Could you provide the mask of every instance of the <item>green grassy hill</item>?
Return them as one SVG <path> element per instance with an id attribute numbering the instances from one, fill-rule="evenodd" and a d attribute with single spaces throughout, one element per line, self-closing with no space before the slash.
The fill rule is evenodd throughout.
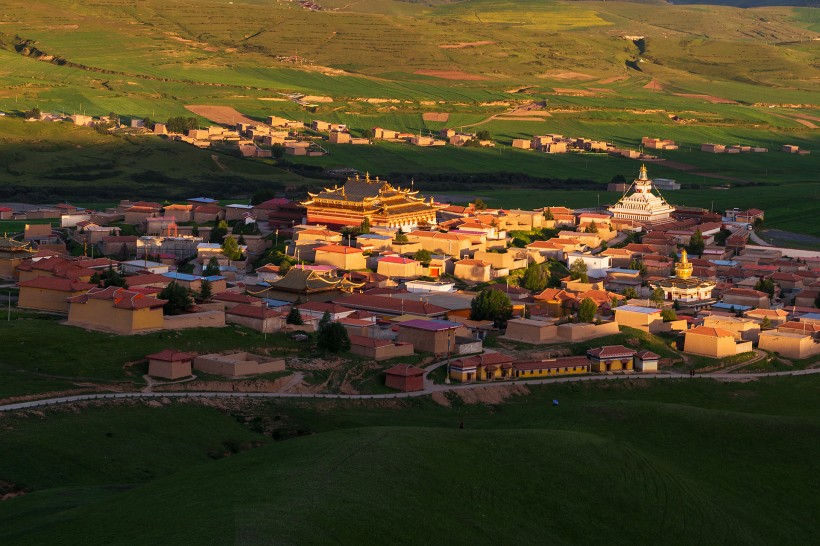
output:
<path id="1" fill-rule="evenodd" d="M 811 376 L 745 383 L 719 383 L 706 380 L 654 382 L 640 381 L 534 387 L 531 394 L 501 403 L 465 404 L 455 396 L 445 408 L 423 399 L 403 402 L 277 402 L 249 411 L 313 430 L 316 434 L 277 443 L 169 474 L 134 487 L 114 487 L 135 480 L 127 464 L 118 475 L 102 468 L 99 477 L 81 475 L 82 479 L 39 478 L 40 490 L 0 504 L 0 539 L 4 544 L 81 543 L 135 544 L 207 544 L 498 543 L 503 542 L 576 544 L 695 543 L 755 544 L 809 543 L 818 531 L 816 474 L 820 417 L 816 403 L 820 380 Z M 65 447 L 82 437 L 88 444 L 108 426 L 85 418 L 103 410 L 61 417 L 62 439 L 49 450 L 70 460 L 83 456 L 80 449 Z M 152 427 L 170 426 L 182 408 L 173 405 L 162 408 L 125 407 L 114 414 L 113 425 L 128 415 L 151 415 Z M 58 461 L 40 456 L 37 442 L 46 442 L 47 422 L 26 422 L 27 446 L 44 477 Z M 150 438 L 127 444 L 141 468 L 155 468 Z M 122 452 L 123 441 L 117 432 L 106 448 L 89 450 L 86 466 Z M 162 457 L 174 456 L 177 464 L 198 459 L 174 446 L 188 434 L 168 435 Z M 0 479 L 11 480 L 29 474 L 5 454 L 0 460 Z M 23 422 L 12 421 L 7 437 L 17 444 Z M 199 412 L 200 424 L 215 418 L 213 413 Z M 107 488 L 76 487 L 76 483 L 108 484 Z M 222 424 L 214 439 L 231 434 Z M 43 489 L 49 479 L 60 489 Z"/>

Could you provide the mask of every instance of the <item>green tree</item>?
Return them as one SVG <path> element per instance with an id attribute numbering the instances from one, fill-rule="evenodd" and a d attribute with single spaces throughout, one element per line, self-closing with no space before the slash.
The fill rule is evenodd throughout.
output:
<path id="1" fill-rule="evenodd" d="M 172 281 L 169 285 L 164 288 L 158 295 L 159 299 L 168 301 L 163 308 L 164 314 L 169 315 L 178 315 L 184 313 L 193 305 L 190 290 L 180 285 L 176 281 Z"/>
<path id="2" fill-rule="evenodd" d="M 366 129 L 362 131 L 362 138 L 372 139 L 375 137 L 375 133 L 373 129 Z"/>
<path id="3" fill-rule="evenodd" d="M 128 286 L 126 279 L 110 265 L 107 269 L 101 272 L 93 274 L 90 279 L 90 283 L 103 287 L 115 286 L 118 287 L 127 288 Z"/>
<path id="4" fill-rule="evenodd" d="M 361 234 L 367 234 L 371 232 L 371 225 L 368 217 L 364 217 L 359 227 L 358 232 Z"/>
<path id="5" fill-rule="evenodd" d="M 768 294 L 770 299 L 774 297 L 775 291 L 775 284 L 771 279 L 767 278 L 761 278 L 755 285 L 754 289 Z"/>
<path id="6" fill-rule="evenodd" d="M 476 132 L 476 134 L 475 138 L 480 141 L 489 140 L 491 139 L 491 135 L 489 131 L 490 130 L 483 129 L 485 130 L 480 130 Z"/>
<path id="7" fill-rule="evenodd" d="M 221 271 L 218 259 L 215 257 L 211 257 L 208 263 L 203 270 L 202 274 L 206 277 L 221 275 Z"/>
<path id="8" fill-rule="evenodd" d="M 653 290 L 650 300 L 658 306 L 664 303 L 664 291 L 659 286 Z"/>
<path id="9" fill-rule="evenodd" d="M 211 299 L 212 293 L 212 283 L 206 279 L 201 280 L 200 295 L 200 299 L 203 301 L 207 301 Z"/>
<path id="10" fill-rule="evenodd" d="M 500 290 L 484 289 L 471 301 L 471 305 L 470 320 L 492 320 L 497 327 L 501 327 L 512 315 L 512 304 L 508 296 Z"/>
<path id="11" fill-rule="evenodd" d="M 520 285 L 528 290 L 540 292 L 546 288 L 549 280 L 549 271 L 540 265 L 534 262 L 533 262 L 528 265 L 521 278 Z"/>
<path id="12" fill-rule="evenodd" d="M 294 304 L 291 308 L 289 313 L 286 318 L 286 323 L 293 325 L 303 325 L 304 323 L 300 311 Z"/>
<path id="13" fill-rule="evenodd" d="M 627 300 L 632 299 L 634 299 L 638 297 L 637 291 L 632 287 L 629 287 L 624 290 L 623 295 Z"/>
<path id="14" fill-rule="evenodd" d="M 39 119 L 41 115 L 41 110 L 38 108 L 34 108 L 24 112 L 24 115 L 25 119 Z"/>
<path id="15" fill-rule="evenodd" d="M 325 327 L 331 323 L 332 321 L 329 311 L 325 311 L 318 324 L 318 328 L 321 329 Z"/>
<path id="16" fill-rule="evenodd" d="M 222 245 L 222 254 L 226 256 L 230 260 L 240 260 L 242 257 L 242 253 L 237 242 L 233 237 L 229 235 L 224 238 Z"/>
<path id="17" fill-rule="evenodd" d="M 610 183 L 617 184 L 622 184 L 626 183 L 626 179 L 623 174 L 618 174 L 614 176 L 613 176 L 610 182 Z"/>
<path id="18" fill-rule="evenodd" d="M 197 224 L 192 225 L 191 235 L 195 237 L 199 236 L 199 227 Z"/>
<path id="19" fill-rule="evenodd" d="M 688 245 L 687 246 L 687 252 L 692 255 L 697 256 L 701 256 L 703 252 L 705 247 L 705 243 L 702 235 L 701 230 L 696 228 L 695 232 L 691 237 Z"/>
<path id="20" fill-rule="evenodd" d="M 399 244 L 403 244 L 408 243 L 408 239 L 406 235 L 402 230 L 400 227 L 396 234 L 394 240 L 395 243 Z"/>
<path id="21" fill-rule="evenodd" d="M 772 323 L 769 317 L 764 317 L 760 325 L 761 330 L 768 330 L 772 328 Z"/>
<path id="22" fill-rule="evenodd" d="M 580 322 L 589 323 L 593 322 L 598 309 L 597 305 L 593 299 L 589 298 L 584 298 L 579 305 L 578 316 Z"/>
<path id="23" fill-rule="evenodd" d="M 570 275 L 572 280 L 579 280 L 583 283 L 588 282 L 588 277 L 587 273 L 588 269 L 586 264 L 581 258 L 577 258 L 570 266 Z"/>
<path id="24" fill-rule="evenodd" d="M 543 212 L 543 216 L 545 220 L 554 220 L 554 217 L 551 211 L 551 208 L 547 207 Z"/>
<path id="25" fill-rule="evenodd" d="M 432 257 L 432 255 L 429 250 L 423 249 L 419 249 L 414 255 L 414 259 L 419 262 L 423 264 L 429 264 Z"/>
<path id="26" fill-rule="evenodd" d="M 210 242 L 215 243 L 222 243 L 224 239 L 228 232 L 228 224 L 223 220 L 217 223 L 216 227 L 211 230 L 210 238 Z"/>
<path id="27" fill-rule="evenodd" d="M 593 221 L 587 225 L 584 231 L 586 233 L 597 233 L 599 232 L 597 224 Z"/>
<path id="28" fill-rule="evenodd" d="M 479 198 L 475 200 L 474 205 L 475 210 L 484 210 L 488 209 L 486 204 L 482 199 Z"/>
<path id="29" fill-rule="evenodd" d="M 661 311 L 661 316 L 664 322 L 669 322 L 677 320 L 677 315 L 674 309 L 667 308 Z"/>
<path id="30" fill-rule="evenodd" d="M 338 323 L 331 322 L 324 327 L 319 329 L 317 333 L 317 346 L 320 351 L 324 351 L 332 353 L 337 353 L 350 350 L 350 342 L 347 330 L 344 326 Z"/>

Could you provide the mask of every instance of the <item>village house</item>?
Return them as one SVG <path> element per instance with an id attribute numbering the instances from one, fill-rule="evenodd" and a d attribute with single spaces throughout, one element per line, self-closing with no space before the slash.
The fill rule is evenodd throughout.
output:
<path id="1" fill-rule="evenodd" d="M 444 254 L 448 256 L 460 257 L 464 257 L 472 250 L 480 250 L 480 244 L 474 245 L 469 235 L 451 233 L 447 233 L 436 231 L 414 231 L 407 234 L 407 239 L 411 242 L 416 242 L 420 244 L 420 248 L 436 254 Z"/>
<path id="2" fill-rule="evenodd" d="M 173 380 L 179 379 L 191 376 L 192 362 L 195 356 L 194 354 L 168 349 L 147 356 L 149 365 L 148 374 L 149 376 Z"/>
<path id="3" fill-rule="evenodd" d="M 226 305 L 225 316 L 225 320 L 228 322 L 239 324 L 259 332 L 266 333 L 273 333 L 281 330 L 285 324 L 286 318 L 281 312 L 269 308 L 265 306 L 243 303 L 228 307 Z"/>
<path id="4" fill-rule="evenodd" d="M 391 278 L 404 280 L 417 278 L 423 274 L 423 268 L 421 264 L 415 260 L 398 256 L 388 256 L 378 259 L 377 268 L 377 273 L 387 276 Z"/>
<path id="5" fill-rule="evenodd" d="M 794 359 L 805 359 L 820 354 L 820 341 L 812 335 L 808 333 L 802 333 L 792 330 L 769 330 L 760 333 L 758 344 L 759 349 L 776 353 L 784 357 Z"/>
<path id="6" fill-rule="evenodd" d="M 424 389 L 424 376 L 425 370 L 408 364 L 398 364 L 386 370 L 385 371 L 385 384 L 387 387 L 406 392 L 420 391 Z"/>
<path id="7" fill-rule="evenodd" d="M 717 359 L 723 358 L 751 351 L 752 347 L 752 341 L 737 342 L 733 333 L 723 329 L 719 328 L 701 326 L 685 331 L 684 352 L 701 355 Z"/>
<path id="8" fill-rule="evenodd" d="M 770 299 L 767 293 L 752 289 L 736 288 L 731 288 L 722 292 L 722 301 L 727 304 L 745 306 L 766 309 L 770 309 Z"/>
<path id="9" fill-rule="evenodd" d="M 405 342 L 395 342 L 390 340 L 356 335 L 349 335 L 351 347 L 350 350 L 351 353 L 378 361 L 399 357 L 414 355 L 414 347 L 411 343 Z"/>
<path id="10" fill-rule="evenodd" d="M 146 331 L 159 330 L 163 328 L 163 307 L 166 302 L 139 292 L 111 286 L 107 288 L 93 288 L 84 294 L 68 298 L 69 307 L 67 324 L 87 328 L 129 335 Z"/>
<path id="11" fill-rule="evenodd" d="M 775 327 L 786 322 L 789 315 L 787 311 L 780 309 L 753 309 L 745 312 L 745 316 L 754 320 L 760 323 L 765 319 L 768 318 L 771 325 Z"/>
<path id="12" fill-rule="evenodd" d="M 434 318 L 444 317 L 449 309 L 422 301 L 377 295 L 361 294 L 352 294 L 343 298 L 334 299 L 333 303 L 354 309 L 367 311 L 375 314 L 388 316 L 413 315 Z"/>
<path id="13" fill-rule="evenodd" d="M 710 315 L 703 318 L 702 326 L 721 329 L 732 333 L 736 340 L 750 341 L 757 342 L 761 331 L 759 323 L 751 319 L 743 318 L 729 317 L 717 315 Z"/>
<path id="14" fill-rule="evenodd" d="M 315 248 L 315 264 L 334 266 L 344 270 L 366 269 L 366 259 L 361 249 L 354 247 L 335 245 L 326 245 Z"/>
<path id="15" fill-rule="evenodd" d="M 58 243 L 60 240 L 60 236 L 53 231 L 51 224 L 25 224 L 24 229 L 23 241 L 40 245 Z"/>
<path id="16" fill-rule="evenodd" d="M 637 351 L 620 345 L 606 346 L 587 350 L 587 355 L 591 364 L 591 370 L 598 373 L 621 372 L 630 372 L 634 370 L 634 357 Z"/>
<path id="17" fill-rule="evenodd" d="M 588 277 L 602 278 L 607 276 L 607 271 L 612 268 L 610 256 L 596 255 L 572 252 L 567 255 L 566 259 L 568 266 L 572 266 L 577 260 L 581 260 L 586 265 Z"/>
<path id="18" fill-rule="evenodd" d="M 625 326 L 638 329 L 649 332 L 658 331 L 658 326 L 664 323 L 663 322 L 660 309 L 656 308 L 643 307 L 634 305 L 624 305 L 614 309 L 615 315 L 615 319 L 620 326 Z"/>
<path id="19" fill-rule="evenodd" d="M 514 378 L 527 379 L 533 379 L 559 376 L 585 374 L 590 372 L 590 365 L 588 359 L 582 355 L 541 360 L 512 362 Z"/>
<path id="20" fill-rule="evenodd" d="M 636 371 L 644 373 L 653 373 L 658 371 L 660 357 L 661 356 L 648 350 L 640 350 L 634 356 L 634 367 Z"/>
<path id="21" fill-rule="evenodd" d="M 513 376 L 513 358 L 501 353 L 485 353 L 483 354 L 461 358 L 452 361 L 449 366 L 449 376 L 451 380 L 459 382 L 484 381 L 490 381 L 498 379 L 511 379 Z"/>
<path id="22" fill-rule="evenodd" d="M 470 259 L 462 259 L 455 263 L 454 276 L 459 279 L 470 282 L 486 282 L 492 279 L 492 268 L 491 264 L 480 260 Z"/>
<path id="23" fill-rule="evenodd" d="M 62 313 L 67 313 L 69 309 L 67 298 L 83 294 L 96 285 L 63 277 L 40 276 L 29 280 L 17 283 L 19 290 L 19 296 L 17 305 L 19 308 Z"/>
<path id="24" fill-rule="evenodd" d="M 398 323 L 397 341 L 411 343 L 416 351 L 427 352 L 438 355 L 449 354 L 459 354 L 459 345 L 466 342 L 472 343 L 472 337 L 465 340 L 459 335 L 459 331 L 464 329 L 461 324 L 445 320 L 419 319 L 414 319 Z"/>

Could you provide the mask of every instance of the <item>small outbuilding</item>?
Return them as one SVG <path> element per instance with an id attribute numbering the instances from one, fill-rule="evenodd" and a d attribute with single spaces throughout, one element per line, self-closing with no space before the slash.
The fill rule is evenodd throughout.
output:
<path id="1" fill-rule="evenodd" d="M 658 371 L 658 368 L 660 356 L 648 350 L 642 350 L 634 355 L 634 366 L 636 371 L 645 373 L 650 372 L 654 373 Z"/>
<path id="2" fill-rule="evenodd" d="M 187 377 L 192 374 L 192 362 L 195 356 L 194 354 L 167 349 L 160 352 L 147 356 L 149 363 L 148 375 L 172 380 Z"/>
<path id="3" fill-rule="evenodd" d="M 420 391 L 424 389 L 424 381 L 423 377 L 425 372 L 423 369 L 407 364 L 399 364 L 385 370 L 385 386 L 405 392 Z"/>

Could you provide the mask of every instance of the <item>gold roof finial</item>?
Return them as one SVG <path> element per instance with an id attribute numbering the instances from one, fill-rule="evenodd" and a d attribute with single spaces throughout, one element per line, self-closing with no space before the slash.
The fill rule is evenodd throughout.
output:
<path id="1" fill-rule="evenodd" d="M 640 168 L 639 175 L 639 180 L 648 180 L 647 171 L 645 164 L 642 164 Z"/>
<path id="2" fill-rule="evenodd" d="M 366 171 L 366 182 L 370 182 L 370 180 L 369 171 Z"/>

